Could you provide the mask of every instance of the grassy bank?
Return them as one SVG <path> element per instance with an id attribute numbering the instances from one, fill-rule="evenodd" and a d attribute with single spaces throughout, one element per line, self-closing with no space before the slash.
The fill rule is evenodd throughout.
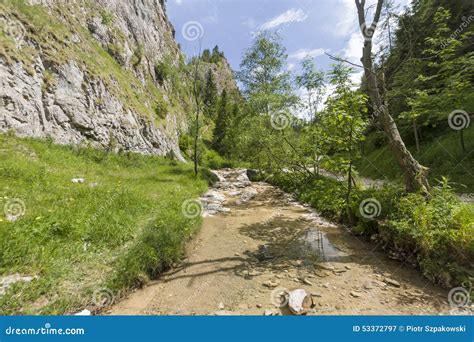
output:
<path id="1" fill-rule="evenodd" d="M 59 146 L 43 141 L 0 135 L 0 205 L 6 212 L 0 214 L 0 277 L 17 274 L 35 277 L 31 282 L 15 282 L 0 299 L 0 314 L 57 314 L 73 312 L 81 308 L 97 309 L 111 301 L 132 286 L 140 285 L 179 259 L 183 251 L 183 245 L 199 225 L 201 219 L 184 217 L 181 207 L 184 200 L 195 198 L 206 189 L 206 181 L 193 177 L 191 165 L 177 164 L 163 158 L 130 154 L 111 154 L 93 149 Z M 84 178 L 84 183 L 73 183 L 72 178 Z"/>
<path id="2" fill-rule="evenodd" d="M 427 278 L 446 287 L 463 286 L 469 289 L 470 277 L 474 277 L 474 206 L 459 201 L 448 184 L 442 183 L 433 188 L 433 198 L 428 201 L 419 194 L 404 194 L 400 188 L 394 186 L 377 189 L 353 190 L 349 212 L 346 207 L 345 195 L 346 191 L 345 184 L 329 178 L 308 179 L 296 178 L 287 174 L 271 177 L 271 182 L 288 192 L 295 193 L 300 200 L 308 203 L 329 218 L 349 224 L 349 214 L 353 217 L 352 230 L 355 234 L 368 236 L 394 257 L 405 263 L 418 266 Z"/>
<path id="3" fill-rule="evenodd" d="M 415 146 L 409 144 L 408 147 L 413 155 L 421 164 L 430 168 L 429 178 L 431 183 L 435 184 L 443 176 L 447 176 L 453 184 L 453 186 L 457 192 L 466 193 L 474 193 L 474 177 L 472 176 L 474 168 L 474 126 L 471 125 L 469 128 L 464 130 L 464 137 L 466 152 L 462 154 L 459 132 L 451 130 L 444 134 L 440 134 L 433 136 L 427 136 L 422 142 L 420 146 L 420 152 L 417 152 Z M 372 133 L 364 143 L 363 151 L 361 160 L 357 162 L 357 168 L 361 175 L 367 177 L 375 179 L 386 179 L 403 183 L 403 177 L 397 164 L 393 158 L 393 154 L 384 142 L 383 134 L 378 134 Z"/>

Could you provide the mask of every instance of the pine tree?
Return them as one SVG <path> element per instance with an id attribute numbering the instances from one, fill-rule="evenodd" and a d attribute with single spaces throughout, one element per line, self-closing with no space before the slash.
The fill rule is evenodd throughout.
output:
<path id="1" fill-rule="evenodd" d="M 213 137 L 212 146 L 217 152 L 224 153 L 224 144 L 223 144 L 229 122 L 228 107 L 228 102 L 227 93 L 225 89 L 222 92 L 219 102 L 217 117 L 215 125 L 214 133 Z"/>
<path id="2" fill-rule="evenodd" d="M 203 98 L 204 110 L 204 114 L 211 119 L 215 119 L 217 101 L 218 97 L 218 91 L 216 83 L 211 69 L 209 69 L 206 75 L 206 81 L 204 89 Z"/>

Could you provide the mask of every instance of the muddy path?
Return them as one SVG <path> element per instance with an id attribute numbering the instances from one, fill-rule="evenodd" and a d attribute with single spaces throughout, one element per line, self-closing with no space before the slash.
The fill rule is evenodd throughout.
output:
<path id="1" fill-rule="evenodd" d="M 264 183 L 250 183 L 242 171 L 222 170 L 218 172 L 221 181 L 203 199 L 206 208 L 202 228 L 188 248 L 187 257 L 179 268 L 173 269 L 143 289 L 138 290 L 110 309 L 109 314 L 182 315 L 261 315 L 288 314 L 288 308 L 278 306 L 278 295 L 283 290 L 304 289 L 313 296 L 315 305 L 309 313 L 318 315 L 345 314 L 428 314 L 449 313 L 447 291 L 434 286 L 417 271 L 410 266 L 388 258 L 385 254 L 377 250 L 376 246 L 350 234 L 345 228 L 332 224 L 321 217 L 313 210 L 298 203 L 277 188 Z"/>

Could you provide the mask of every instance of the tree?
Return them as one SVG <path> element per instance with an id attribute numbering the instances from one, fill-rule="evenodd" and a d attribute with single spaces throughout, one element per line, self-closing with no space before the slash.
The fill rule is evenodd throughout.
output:
<path id="1" fill-rule="evenodd" d="M 237 74 L 238 78 L 242 83 L 244 95 L 249 102 L 254 112 L 258 114 L 266 114 L 267 116 L 286 110 L 296 103 L 296 98 L 292 92 L 289 73 L 284 68 L 287 56 L 286 51 L 281 43 L 281 39 L 276 33 L 272 34 L 265 31 L 259 34 L 255 39 L 251 48 L 246 51 L 240 66 L 241 70 Z"/>
<path id="2" fill-rule="evenodd" d="M 214 81 L 214 77 L 211 69 L 208 69 L 206 76 L 206 80 L 203 92 L 203 96 L 204 114 L 211 119 L 215 118 L 218 93 L 216 82 Z"/>
<path id="3" fill-rule="evenodd" d="M 211 54 L 209 49 L 204 49 L 202 53 L 201 58 L 204 62 L 210 62 L 211 58 Z"/>
<path id="4" fill-rule="evenodd" d="M 353 167 L 354 161 L 358 158 L 360 153 L 355 147 L 364 139 L 364 135 L 367 124 L 364 118 L 367 112 L 366 101 L 366 96 L 359 92 L 352 90 L 353 85 L 350 79 L 352 69 L 340 63 L 332 66 L 330 73 L 330 82 L 336 88 L 326 102 L 326 108 L 321 117 L 321 123 L 324 128 L 326 137 L 326 143 L 331 144 L 332 155 L 331 157 L 333 166 L 338 173 L 342 172 L 347 175 L 346 209 L 352 224 L 353 220 L 350 201 L 353 181 Z"/>
<path id="5" fill-rule="evenodd" d="M 396 160 L 404 174 L 406 191 L 413 192 L 419 191 L 428 195 L 430 190 L 427 177 L 428 169 L 420 164 L 417 161 L 406 147 L 402 139 L 395 121 L 389 113 L 385 95 L 385 89 L 380 87 L 377 79 L 372 56 L 372 38 L 379 20 L 383 4 L 383 0 L 378 0 L 374 15 L 373 22 L 369 25 L 366 23 L 365 0 L 355 0 L 358 14 L 359 25 L 364 38 L 364 46 L 361 60 L 364 68 L 364 72 L 367 82 L 368 93 L 372 104 L 374 113 L 377 117 L 384 131 L 388 138 L 390 147 L 394 155 Z"/>
<path id="6" fill-rule="evenodd" d="M 223 143 L 229 123 L 228 102 L 227 95 L 227 91 L 224 89 L 221 94 L 218 107 L 217 113 L 217 117 L 213 136 L 212 147 L 217 151 L 223 154 L 224 152 L 224 148 Z"/>
<path id="7" fill-rule="evenodd" d="M 315 63 L 311 57 L 306 57 L 301 64 L 302 73 L 296 77 L 295 81 L 298 87 L 304 89 L 307 98 L 303 105 L 303 106 L 309 113 L 309 117 L 311 121 L 315 120 L 318 107 L 322 100 L 324 94 L 325 88 L 325 76 L 324 72 L 317 69 Z"/>
<path id="8" fill-rule="evenodd" d="M 217 45 L 213 48 L 212 53 L 212 54 L 210 58 L 210 62 L 213 63 L 218 63 L 224 56 L 223 52 L 220 52 L 219 49 L 218 45 Z"/>
<path id="9" fill-rule="evenodd" d="M 193 150 L 194 173 L 196 177 L 198 173 L 199 160 L 198 149 L 199 151 L 200 128 L 200 119 L 202 92 L 202 83 L 200 79 L 199 68 L 200 62 L 200 58 L 194 58 L 193 87 L 193 96 L 195 103 L 194 131 L 193 141 L 194 139 Z M 196 56 L 200 56 L 201 46 L 201 41 L 199 41 L 199 54 Z"/>

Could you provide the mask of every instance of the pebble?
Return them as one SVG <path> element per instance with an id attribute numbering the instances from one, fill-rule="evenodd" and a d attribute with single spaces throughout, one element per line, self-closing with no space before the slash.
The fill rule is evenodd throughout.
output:
<path id="1" fill-rule="evenodd" d="M 358 298 L 362 296 L 362 293 L 357 291 L 352 291 L 351 290 L 350 295 L 356 298 Z"/>
<path id="2" fill-rule="evenodd" d="M 274 281 L 267 281 L 262 284 L 265 286 L 271 288 L 277 287 L 279 284 L 278 282 Z"/>
<path id="3" fill-rule="evenodd" d="M 334 271 L 335 267 L 332 264 L 328 263 L 319 263 L 321 264 L 317 264 L 317 268 L 318 267 L 322 269 L 330 271 Z"/>
<path id="4" fill-rule="evenodd" d="M 384 278 L 384 282 L 395 287 L 399 288 L 401 286 L 400 283 L 393 279 L 389 278 Z"/>

